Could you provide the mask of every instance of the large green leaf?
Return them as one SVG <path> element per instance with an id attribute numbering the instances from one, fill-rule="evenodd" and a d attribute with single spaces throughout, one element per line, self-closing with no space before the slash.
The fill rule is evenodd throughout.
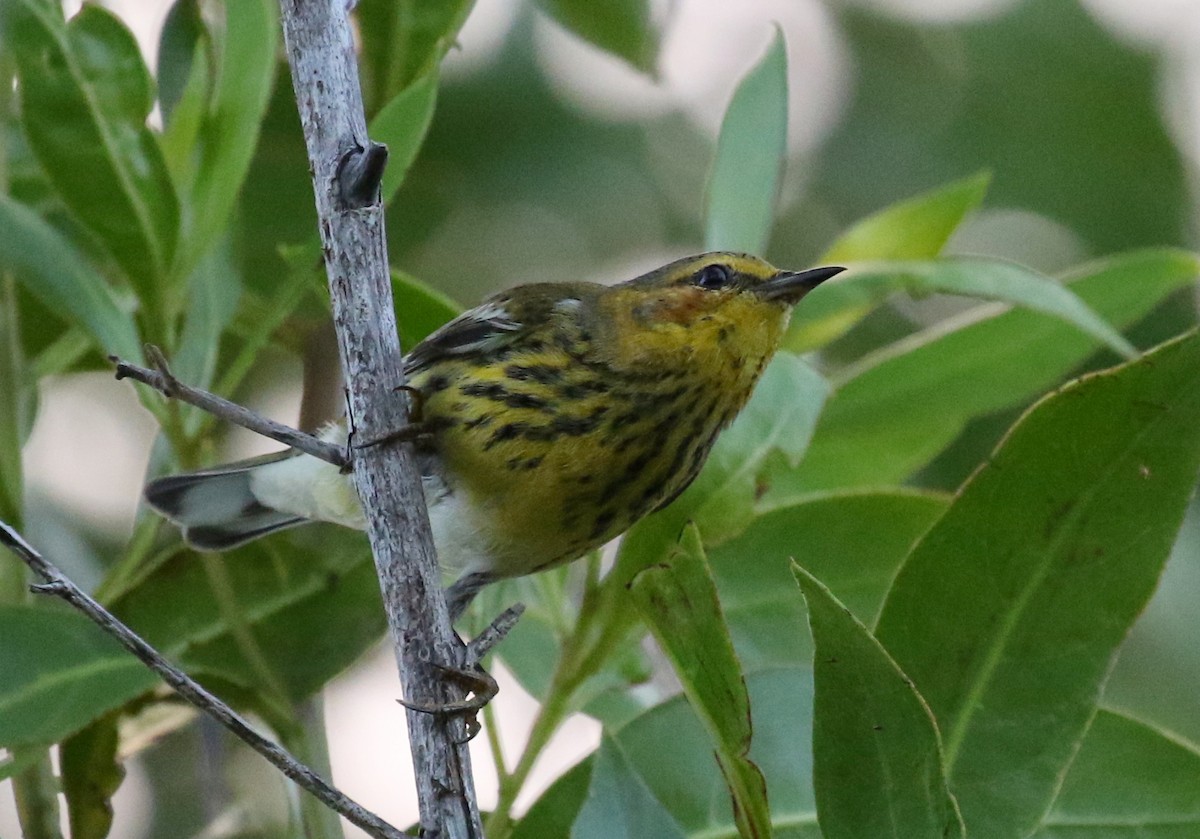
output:
<path id="1" fill-rule="evenodd" d="M 57 742 L 88 725 L 93 720 L 153 687 L 159 678 L 83 615 L 68 610 L 0 605 L 0 678 L 0 745 L 9 748 L 24 745 Z"/>
<path id="2" fill-rule="evenodd" d="M 975 258 L 949 258 L 936 261 L 867 264 L 828 284 L 798 307 L 799 322 L 785 340 L 789 350 L 812 348 L 838 335 L 895 291 L 903 290 L 915 297 L 941 292 L 1009 303 L 1058 318 L 1104 343 L 1119 354 L 1132 358 L 1136 351 L 1123 336 L 1093 311 L 1066 287 L 1028 268 L 1004 261 Z"/>
<path id="3" fill-rule="evenodd" d="M 1170 550 L 1200 470 L 1200 336 L 1193 333 L 1153 351 L 1139 361 L 1079 380 L 1036 405 L 1010 432 L 1008 437 L 914 550 L 894 582 L 877 624 L 877 636 L 928 702 L 942 730 L 949 776 L 970 832 L 996 838 L 1025 836 L 1038 822 L 1086 730 L 1114 653 L 1150 596 Z"/>
<path id="4" fill-rule="evenodd" d="M 1095 717 L 1051 809 L 1034 835 L 1035 839 L 1183 839 L 1200 834 L 1200 750 L 1136 720 L 1113 711 L 1101 710 Z"/>
<path id="5" fill-rule="evenodd" d="M 592 760 L 589 791 L 570 830 L 570 839 L 639 839 L 652 836 L 664 839 L 685 839 L 686 835 L 667 809 L 654 795 L 643 778 L 631 766 L 619 743 L 606 738 Z"/>
<path id="6" fill-rule="evenodd" d="M 709 558 L 738 656 L 748 672 L 773 666 L 806 664 L 812 660 L 805 609 L 795 594 L 789 560 L 794 558 L 821 580 L 864 623 L 871 626 L 897 569 L 915 542 L 944 511 L 950 500 L 942 495 L 894 489 L 816 495 L 762 514 L 740 536 L 709 550 Z"/>
<path id="7" fill-rule="evenodd" d="M 613 0 L 603 3 L 597 3 L 590 0 L 535 0 L 537 6 L 567 29 L 594 45 L 623 59 L 637 69 L 647 73 L 653 73 L 658 53 L 658 34 L 651 21 L 651 3 L 647 0 Z"/>
<path id="8" fill-rule="evenodd" d="M 100 352 L 117 354 L 127 359 L 141 358 L 140 342 L 131 316 L 105 281 L 85 260 L 65 237 L 30 210 L 0 195 L 0 228 L 6 232 L 0 239 L 0 267 L 12 271 L 31 293 L 49 309 L 88 331 Z"/>
<path id="9" fill-rule="evenodd" d="M 193 150 L 194 167 L 186 181 L 186 212 L 181 252 L 177 271 L 180 276 L 187 276 L 229 223 L 234 205 L 250 164 L 275 77 L 278 4 L 272 0 L 240 0 L 224 4 L 224 25 L 215 43 L 217 54 L 215 83 L 206 115 Z"/>
<path id="10" fill-rule="evenodd" d="M 814 644 L 814 723 L 813 740 L 814 782 L 820 825 L 826 839 L 853 839 L 870 836 L 947 839 L 964 836 L 962 818 L 947 786 L 940 741 L 933 716 L 912 683 L 863 625 L 813 576 L 794 563 L 793 569 L 807 605 Z"/>
<path id="11" fill-rule="evenodd" d="M 771 230 L 787 147 L 788 100 L 786 48 L 782 31 L 777 29 L 765 54 L 740 83 L 725 114 L 708 183 L 705 244 L 709 250 L 728 250 L 760 254 L 765 251 Z"/>
<path id="12" fill-rule="evenodd" d="M 742 837 L 769 837 L 771 832 L 765 780 L 757 766 L 748 759 L 752 732 L 749 700 L 740 664 L 736 657 L 697 529 L 689 524 L 675 551 L 665 563 L 645 569 L 631 582 L 630 593 L 639 611 L 670 661 L 688 699 L 714 742 L 715 753 L 733 799 L 735 817 Z"/>
<path id="13" fill-rule="evenodd" d="M 17 61 L 23 108 L 23 122 L 31 147 L 59 194 L 72 211 L 102 238 L 152 310 L 174 256 L 179 226 L 179 204 L 158 143 L 145 123 L 154 102 L 153 84 L 133 36 L 117 17 L 98 5 L 88 4 L 66 25 L 58 4 L 44 0 L 12 0 L 3 4 L 0 29 Z"/>
<path id="14" fill-rule="evenodd" d="M 970 313 L 906 340 L 856 368 L 848 379 L 838 383 L 822 414 L 804 462 L 796 471 L 779 464 L 771 470 L 767 500 L 775 503 L 810 491 L 846 486 L 887 484 L 903 481 L 956 438 L 971 418 L 1024 403 L 1058 382 L 1098 349 L 1098 341 L 1057 319 L 1023 310 Z M 1067 278 L 1069 288 L 1101 318 L 1121 329 L 1139 321 L 1170 293 L 1192 283 L 1198 272 L 1197 257 L 1185 252 L 1166 249 L 1133 252 L 1084 266 Z"/>
<path id="15" fill-rule="evenodd" d="M 280 687 L 291 701 L 310 695 L 354 660 L 381 634 L 385 626 L 373 566 L 365 549 L 332 528 L 314 528 L 304 533 L 248 546 L 211 561 L 223 562 L 221 589 L 214 590 L 214 578 L 203 557 L 187 551 L 180 554 L 121 595 L 112 606 L 114 613 L 190 672 L 211 675 L 246 688 Z M 223 592 L 232 592 L 233 602 L 222 603 Z M 258 651 L 245 649 L 247 636 Z"/>

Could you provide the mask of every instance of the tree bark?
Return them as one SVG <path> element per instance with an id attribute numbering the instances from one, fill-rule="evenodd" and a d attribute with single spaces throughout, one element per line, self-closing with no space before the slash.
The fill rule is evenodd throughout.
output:
<path id="1" fill-rule="evenodd" d="M 380 153 L 368 140 L 346 0 L 281 0 L 285 42 L 312 172 L 322 242 L 354 436 L 362 441 L 383 439 L 408 423 L 401 350 L 396 329 L 384 234 L 384 212 L 374 188 L 364 201 L 362 168 Z M 461 691 L 447 682 L 438 664 L 457 669 L 465 662 L 464 647 L 451 627 L 417 469 L 408 443 L 364 447 L 353 454 L 353 474 L 364 508 L 405 699 L 418 705 L 437 706 L 461 699 Z M 455 716 L 408 711 L 408 723 L 422 823 L 426 833 L 445 839 L 482 837 L 463 719 Z"/>

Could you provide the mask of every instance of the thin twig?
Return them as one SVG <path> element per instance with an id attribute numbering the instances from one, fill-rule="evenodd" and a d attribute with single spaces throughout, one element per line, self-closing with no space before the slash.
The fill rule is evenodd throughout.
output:
<path id="1" fill-rule="evenodd" d="M 266 418 L 244 407 L 211 393 L 184 384 L 172 375 L 159 348 L 150 345 L 146 347 L 147 355 L 157 364 L 158 370 L 144 368 L 110 355 L 110 359 L 116 366 L 116 379 L 129 378 L 153 387 L 164 395 L 197 407 L 231 423 L 238 425 L 342 468 L 349 464 L 345 448 L 324 441 L 314 436 Z"/>
<path id="2" fill-rule="evenodd" d="M 278 768 L 281 772 L 345 818 L 377 839 L 403 839 L 405 834 L 346 796 L 278 745 L 258 733 L 236 712 L 169 662 L 144 640 L 76 586 L 7 524 L 0 520 L 0 541 L 47 583 L 30 587 L 35 593 L 55 595 L 82 612 L 161 677 L 183 698 L 215 719 Z"/>
<path id="3" fill-rule="evenodd" d="M 518 603 L 508 608 L 493 620 L 491 624 L 467 644 L 466 661 L 468 665 L 473 665 L 478 663 L 513 629 L 525 610 L 524 604 Z"/>

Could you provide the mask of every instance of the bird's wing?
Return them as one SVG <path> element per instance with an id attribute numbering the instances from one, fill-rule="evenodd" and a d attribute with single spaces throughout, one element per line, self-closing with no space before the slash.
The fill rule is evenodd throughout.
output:
<path id="1" fill-rule="evenodd" d="M 405 372 L 410 375 L 427 368 L 440 359 L 477 353 L 494 351 L 510 343 L 529 328 L 528 317 L 517 319 L 509 311 L 507 298 L 500 296 L 468 311 L 441 327 L 416 346 L 405 358 Z"/>

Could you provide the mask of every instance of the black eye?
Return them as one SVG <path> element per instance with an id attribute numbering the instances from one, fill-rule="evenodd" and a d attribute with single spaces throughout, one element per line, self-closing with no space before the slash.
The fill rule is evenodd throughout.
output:
<path id="1" fill-rule="evenodd" d="M 720 264 L 710 264 L 697 272 L 693 280 L 694 284 L 704 289 L 713 290 L 719 289 L 731 283 L 732 279 L 731 271 L 727 266 Z"/>

